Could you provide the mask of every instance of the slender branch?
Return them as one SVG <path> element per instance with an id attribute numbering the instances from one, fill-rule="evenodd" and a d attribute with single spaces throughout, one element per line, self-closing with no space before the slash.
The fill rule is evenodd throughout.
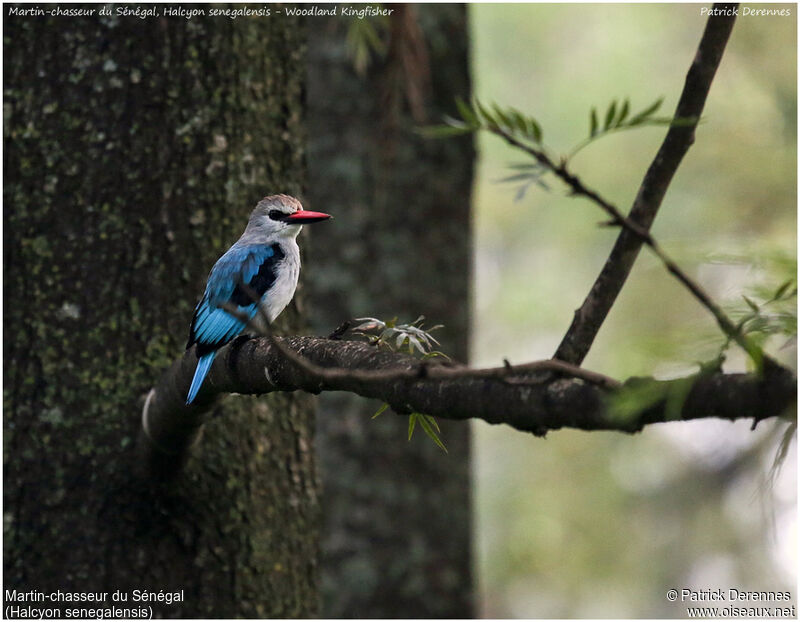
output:
<path id="1" fill-rule="evenodd" d="M 619 225 L 638 238 L 639 242 L 646 244 L 661 261 L 669 272 L 679 280 L 692 294 L 696 299 L 712 313 L 724 334 L 742 347 L 759 367 L 764 359 L 762 350 L 748 338 L 734 322 L 730 320 L 721 308 L 701 286 L 684 272 L 667 254 L 660 246 L 649 231 L 628 217 L 623 216 L 619 209 L 603 199 L 595 192 L 586 188 L 578 178 L 572 175 L 561 165 L 558 172 L 560 178 L 564 179 L 570 186 L 575 194 L 583 196 L 593 201 L 607 212 L 612 218 L 613 224 Z"/>
<path id="2" fill-rule="evenodd" d="M 624 215 L 617 207 L 605 199 L 595 191 L 585 186 L 579 178 L 568 171 L 564 163 L 556 165 L 545 152 L 522 142 L 501 128 L 494 127 L 489 130 L 501 137 L 508 143 L 531 155 L 544 167 L 552 172 L 569 186 L 573 194 L 589 199 L 606 212 L 611 218 L 608 224 L 614 226 L 620 226 L 638 239 L 640 244 L 645 243 L 662 262 L 668 271 L 676 277 L 692 294 L 698 301 L 712 313 L 721 329 L 729 338 L 735 340 L 749 355 L 759 367 L 764 359 L 763 351 L 742 333 L 740 327 L 733 323 L 703 288 L 683 271 L 666 253 L 648 230 Z"/>
<path id="3" fill-rule="evenodd" d="M 616 246 L 624 242 L 627 247 L 636 248 L 636 254 L 643 243 L 649 247 L 665 266 L 715 318 L 722 331 L 743 348 L 759 367 L 764 359 L 762 350 L 743 334 L 739 327 L 733 323 L 703 288 L 683 271 L 667 254 L 652 236 L 648 229 L 664 195 L 669 181 L 664 179 L 664 175 L 671 177 L 692 140 L 696 121 L 689 126 L 685 121 L 688 117 L 698 119 L 704 100 L 698 102 L 692 86 L 696 86 L 690 78 L 694 75 L 690 69 L 689 78 L 674 118 L 684 118 L 682 123 L 672 127 L 641 188 L 630 217 L 624 216 L 620 210 L 593 190 L 585 186 L 579 178 L 568 171 L 565 160 L 557 165 L 542 149 L 531 146 L 494 124 L 488 130 L 501 137 L 509 144 L 526 152 L 570 187 L 573 194 L 589 199 L 611 216 L 610 225 L 622 226 L 622 230 Z M 626 254 L 624 266 L 621 255 L 613 251 L 600 275 L 556 353 L 555 358 L 580 364 L 630 271 L 635 255 Z M 663 168 L 665 146 L 684 149 L 676 160 L 673 156 L 674 168 Z M 573 336 L 585 328 L 593 328 L 592 334 L 579 343 L 572 343 Z M 698 51 L 698 58 L 703 55 L 704 42 L 717 39 L 710 36 L 711 21 Z M 612 282 L 602 276 L 609 270 L 618 271 L 618 278 Z M 686 139 L 676 147 L 673 134 L 682 131 Z M 661 192 L 656 201 L 650 189 L 651 184 L 659 184 Z M 691 99 L 691 103 L 700 107 L 696 115 L 680 116 L 695 111 L 688 106 L 685 99 Z M 587 316 L 581 312 L 587 305 L 594 312 Z M 596 303 L 598 294 L 606 304 L 601 308 Z M 563 349 L 571 343 L 577 350 L 570 351 Z M 647 203 L 640 201 L 644 195 L 652 198 Z M 659 178 L 654 178 L 654 170 L 659 173 Z M 706 86 L 710 87 L 711 72 Z"/>
<path id="4" fill-rule="evenodd" d="M 670 183 L 685 154 L 694 141 L 696 122 L 701 117 L 706 99 L 735 21 L 734 11 L 723 10 L 712 12 L 687 75 L 685 83 L 674 117 L 676 119 L 694 119 L 695 123 L 672 124 L 640 187 L 629 216 L 630 221 L 636 224 L 639 230 L 627 226 L 623 228 L 602 270 L 580 308 L 576 311 L 572 322 L 554 357 L 575 364 L 580 364 L 588 352 L 601 326 L 614 303 L 629 274 L 642 246 L 648 240 L 642 233 L 650 229 Z M 710 300 L 699 288 L 689 287 L 690 280 L 686 280 L 673 270 L 674 261 L 667 266 L 715 316 L 722 329 L 753 356 L 752 345 L 735 336 L 740 331 L 728 332 L 729 322 L 722 318 L 716 305 L 709 305 Z M 728 9 L 738 5 L 715 5 L 714 8 Z"/>
<path id="5" fill-rule="evenodd" d="M 143 417 L 149 443 L 156 452 L 182 454 L 188 449 L 205 421 L 205 414 L 218 395 L 232 392 L 250 394 L 300 390 L 316 394 L 322 391 L 346 391 L 387 402 L 399 414 L 419 412 L 457 421 L 476 417 L 490 423 L 505 423 L 517 429 L 540 434 L 566 427 L 588 430 L 640 431 L 647 424 L 672 420 L 708 417 L 761 419 L 780 415 L 796 398 L 796 378 L 792 372 L 783 368 L 772 368 L 762 376 L 702 372 L 688 381 L 692 386 L 678 411 L 673 413 L 676 392 L 685 390 L 687 379 L 664 381 L 633 379 L 622 385 L 598 375 L 596 384 L 580 378 L 563 377 L 561 366 L 551 361 L 540 361 L 517 366 L 473 370 L 454 364 L 422 362 L 407 355 L 380 350 L 365 343 L 309 337 L 239 339 L 221 349 L 198 397 L 191 406 L 185 406 L 185 395 L 196 367 L 196 355 L 191 349 L 167 370 L 149 395 Z M 633 389 L 659 395 L 649 407 L 624 418 L 608 406 L 614 397 Z M 287 350 L 302 360 L 285 356 Z"/>

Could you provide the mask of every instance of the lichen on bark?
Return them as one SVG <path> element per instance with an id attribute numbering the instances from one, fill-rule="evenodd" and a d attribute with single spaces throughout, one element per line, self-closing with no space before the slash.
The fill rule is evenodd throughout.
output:
<path id="1" fill-rule="evenodd" d="M 5 376 L 4 389 L 4 567 L 6 588 L 54 590 L 185 589 L 185 603 L 154 605 L 159 615 L 203 617 L 293 617 L 316 613 L 317 494 L 311 445 L 313 427 L 310 400 L 300 395 L 225 400 L 208 426 L 182 476 L 168 482 L 139 480 L 132 475 L 136 463 L 135 442 L 144 395 L 163 368 L 182 351 L 191 314 L 212 263 L 241 232 L 250 209 L 261 196 L 275 192 L 300 193 L 303 183 L 302 113 L 304 24 L 287 16 L 277 19 L 5 18 L 4 29 L 5 208 L 4 213 Z M 296 332 L 304 324 L 295 306 L 287 311 L 280 327 Z"/>
<path id="2" fill-rule="evenodd" d="M 470 198 L 474 149 L 470 137 L 447 141 L 427 141 L 415 132 L 417 125 L 406 97 L 409 79 L 425 85 L 424 110 L 431 124 L 452 110 L 454 96 L 470 97 L 467 8 L 454 5 L 393 5 L 388 29 L 393 35 L 386 58 L 376 56 L 363 77 L 355 70 L 345 44 L 347 22 L 338 29 L 317 29 L 309 48 L 309 198 L 312 208 L 333 213 L 345 226 L 316 234 L 309 254 L 313 267 L 310 288 L 316 332 L 326 335 L 344 319 L 366 315 L 410 321 L 424 313 L 428 325 L 446 324 L 437 334 L 446 353 L 463 362 L 467 359 L 471 257 Z M 442 431 L 450 452 L 447 456 L 422 434 L 406 443 L 407 419 L 387 415 L 371 420 L 381 402 L 367 402 L 348 394 L 321 395 L 318 443 L 323 484 L 323 615 L 330 617 L 472 617 L 473 611 L 471 539 L 470 434 L 468 425 L 442 422 Z M 424 69 L 415 61 L 411 70 L 423 75 L 403 75 L 401 54 L 407 45 L 417 48 L 415 59 L 429 58 L 430 82 L 424 81 Z"/>

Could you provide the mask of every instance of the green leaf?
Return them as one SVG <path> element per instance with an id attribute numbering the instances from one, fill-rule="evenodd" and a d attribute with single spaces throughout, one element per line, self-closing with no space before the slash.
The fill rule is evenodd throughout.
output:
<path id="1" fill-rule="evenodd" d="M 752 315 L 745 315 L 736 325 L 737 332 L 738 331 L 742 332 L 744 327 L 752 318 L 753 320 Z"/>
<path id="2" fill-rule="evenodd" d="M 411 440 L 417 419 L 419 413 L 412 413 L 409 417 L 408 438 L 409 442 Z"/>
<path id="3" fill-rule="evenodd" d="M 413 348 L 416 348 L 419 352 L 424 354 L 426 350 L 417 338 L 412 335 L 408 335 L 409 344 L 409 348 L 413 353 Z"/>
<path id="4" fill-rule="evenodd" d="M 496 117 L 510 131 L 514 131 L 515 124 L 511 117 L 498 106 L 497 104 L 493 103 L 492 108 L 494 111 Z"/>
<path id="5" fill-rule="evenodd" d="M 629 121 L 628 125 L 635 125 L 643 121 L 653 114 L 659 109 L 663 102 L 664 98 L 662 97 L 657 100 L 650 106 L 641 112 L 636 115 Z"/>
<path id="6" fill-rule="evenodd" d="M 758 305 L 748 297 L 746 295 L 742 295 L 743 298 L 747 304 L 755 313 L 759 313 L 760 309 Z"/>
<path id="7" fill-rule="evenodd" d="M 658 125 L 669 125 L 672 127 L 690 127 L 696 125 L 700 119 L 694 115 L 690 117 L 677 117 L 673 118 L 667 117 L 659 117 L 647 120 L 647 124 Z"/>
<path id="8" fill-rule="evenodd" d="M 795 279 L 789 279 L 778 287 L 773 296 L 772 300 L 780 300 L 783 295 L 793 283 Z"/>
<path id="9" fill-rule="evenodd" d="M 509 113 L 515 126 L 518 131 L 525 135 L 529 134 L 529 128 L 528 121 L 522 113 L 515 109 L 511 108 L 509 111 Z"/>
<path id="10" fill-rule="evenodd" d="M 369 65 L 372 55 L 384 56 L 386 52 L 386 43 L 371 20 L 352 20 L 346 36 L 346 47 L 353 60 L 354 66 L 358 74 L 363 74 Z M 387 22 L 377 21 L 374 23 L 381 27 L 381 31 L 388 36 Z"/>
<path id="11" fill-rule="evenodd" d="M 529 130 L 529 137 L 536 143 L 541 143 L 543 134 L 540 126 L 536 120 L 532 118 L 528 118 Z"/>
<path id="12" fill-rule="evenodd" d="M 616 115 L 616 109 L 617 103 L 615 99 L 609 107 L 606 114 L 604 125 L 604 129 L 609 129 Z"/>
<path id="13" fill-rule="evenodd" d="M 435 425 L 438 430 L 438 424 L 432 416 L 421 414 L 419 417 L 419 423 L 427 435 L 446 453 L 449 453 L 446 447 L 439 437 L 433 426 Z"/>
<path id="14" fill-rule="evenodd" d="M 482 105 L 478 99 L 474 99 L 474 106 L 478 111 L 480 115 L 485 119 L 487 126 L 491 129 L 497 129 L 498 125 L 497 121 L 487 109 Z"/>
<path id="15" fill-rule="evenodd" d="M 598 120 L 596 108 L 592 107 L 590 115 L 590 138 L 595 136 L 597 132 L 598 126 Z"/>
<path id="16" fill-rule="evenodd" d="M 427 126 L 422 128 L 418 128 L 417 132 L 424 137 L 433 139 L 440 138 L 445 138 L 472 133 L 476 130 L 473 128 L 463 124 L 457 125 L 448 124 L 448 125 Z"/>
<path id="17" fill-rule="evenodd" d="M 519 181 L 528 180 L 536 176 L 536 174 L 528 173 L 518 173 L 497 180 L 501 183 L 506 183 Z"/>
<path id="18" fill-rule="evenodd" d="M 374 419 L 381 415 L 384 412 L 389 408 L 389 404 L 388 403 L 384 403 L 376 412 L 371 418 Z"/>
<path id="19" fill-rule="evenodd" d="M 610 398 L 608 404 L 610 418 L 623 422 L 627 422 L 636 418 L 639 414 L 655 404 L 666 396 L 667 384 L 639 379 L 630 379 L 624 387 Z"/>
<path id="20" fill-rule="evenodd" d="M 665 410 L 665 420 L 672 421 L 680 420 L 683 407 L 688 396 L 698 377 L 699 376 L 689 376 L 687 377 L 678 379 L 669 384 L 669 388 L 667 392 L 664 410 Z"/>
<path id="21" fill-rule="evenodd" d="M 469 126 L 480 127 L 481 123 L 475 114 L 471 106 L 465 102 L 462 98 L 456 96 L 456 105 L 462 118 Z"/>
<path id="22" fill-rule="evenodd" d="M 625 99 L 622 106 L 617 119 L 616 120 L 615 125 L 617 126 L 621 125 L 627 116 L 629 111 L 629 100 Z"/>

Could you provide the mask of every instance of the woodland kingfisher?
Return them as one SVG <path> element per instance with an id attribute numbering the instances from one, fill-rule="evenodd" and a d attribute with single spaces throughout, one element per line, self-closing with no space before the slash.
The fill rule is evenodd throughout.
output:
<path id="1" fill-rule="evenodd" d="M 296 239 L 304 224 L 317 222 L 331 218 L 328 214 L 304 210 L 299 201 L 289 195 L 278 194 L 265 197 L 255 207 L 243 234 L 216 263 L 209 274 L 205 291 L 195 310 L 191 324 L 187 350 L 195 344 L 198 363 L 186 400 L 187 405 L 192 403 L 210 369 L 217 351 L 243 331 L 259 312 L 257 303 L 268 322 L 272 323 L 292 299 L 297 285 L 300 267 L 300 254 Z M 239 311 L 237 315 L 229 313 L 226 309 Z"/>

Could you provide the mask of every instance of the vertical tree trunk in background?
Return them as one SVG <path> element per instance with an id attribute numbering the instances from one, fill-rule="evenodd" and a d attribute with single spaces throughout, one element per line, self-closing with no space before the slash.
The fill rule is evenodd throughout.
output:
<path id="1" fill-rule="evenodd" d="M 469 95 L 466 7 L 457 5 L 384 5 L 395 10 L 390 19 L 394 38 L 387 58 L 374 59 L 365 76 L 359 78 L 344 45 L 347 23 L 310 18 L 308 108 L 309 146 L 309 207 L 334 213 L 336 220 L 324 231 L 315 231 L 309 253 L 314 267 L 310 285 L 316 329 L 325 334 L 345 319 L 365 315 L 409 321 L 424 313 L 428 326 L 443 322 L 442 349 L 459 361 L 466 361 L 471 256 L 470 241 L 470 197 L 474 151 L 471 139 L 429 141 L 413 133 L 418 122 L 439 123 L 444 112 L 453 112 L 453 97 Z M 323 489 L 323 615 L 333 617 L 472 617 L 469 426 L 442 423 L 442 435 L 450 451 L 447 456 L 420 431 L 407 443 L 407 418 L 386 413 L 376 420 L 369 420 L 379 405 L 345 395 L 322 395 L 317 431 Z M 408 111 L 417 86 L 426 94 L 425 119 Z M 424 47 L 429 55 L 430 80 L 425 79 Z"/>
<path id="2" fill-rule="evenodd" d="M 18 17 L 4 16 L 5 188 L 4 567 L 6 589 L 51 591 L 184 590 L 185 603 L 152 603 L 157 615 L 169 617 L 286 617 L 315 615 L 317 608 L 318 503 L 311 444 L 313 426 L 311 401 L 297 394 L 256 399 L 230 397 L 218 406 L 184 472 L 172 481 L 141 481 L 133 475 L 143 395 L 184 346 L 191 314 L 212 263 L 238 237 L 255 202 L 267 192 L 299 193 L 303 180 L 300 128 L 305 31 L 291 18 L 74 18 Z M 296 311 L 288 310 L 282 327 L 296 332 L 302 324 Z"/>

